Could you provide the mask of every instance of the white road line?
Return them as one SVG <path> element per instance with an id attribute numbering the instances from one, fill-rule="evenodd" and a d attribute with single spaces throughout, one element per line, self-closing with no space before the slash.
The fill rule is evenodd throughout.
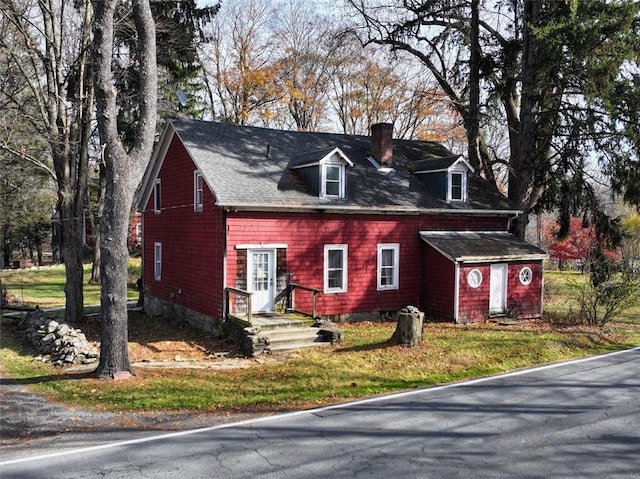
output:
<path id="1" fill-rule="evenodd" d="M 487 382 L 498 379 L 528 374 L 574 364 L 578 364 L 608 357 L 640 350 L 640 346 L 629 349 L 565 362 L 560 362 L 532 368 L 515 371 L 498 375 L 475 379 L 462 382 L 412 390 L 327 406 L 308 410 L 304 410 L 252 419 L 232 423 L 175 432 L 142 438 L 115 442 L 100 445 L 67 450 L 42 455 L 19 458 L 0 462 L 0 467 L 29 461 L 36 461 L 69 455 L 78 454 L 162 440 L 229 428 L 304 415 L 321 413 L 326 411 L 350 407 L 377 402 L 382 402 L 421 394 L 427 391 L 438 391 Z"/>

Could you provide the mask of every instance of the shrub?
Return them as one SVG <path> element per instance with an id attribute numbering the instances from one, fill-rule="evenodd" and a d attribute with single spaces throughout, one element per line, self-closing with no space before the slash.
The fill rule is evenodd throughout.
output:
<path id="1" fill-rule="evenodd" d="M 586 324 L 602 327 L 610 321 L 620 315 L 623 311 L 637 303 L 640 290 L 640 281 L 625 281 L 618 280 L 605 282 L 595 285 L 591 282 L 575 283 L 572 286 L 577 290 L 580 310 L 580 317 L 582 322 Z"/>

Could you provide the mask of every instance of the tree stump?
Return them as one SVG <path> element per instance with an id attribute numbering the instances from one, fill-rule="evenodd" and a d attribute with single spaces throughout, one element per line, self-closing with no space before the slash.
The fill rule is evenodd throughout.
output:
<path id="1" fill-rule="evenodd" d="M 393 335 L 390 339 L 390 343 L 411 347 L 415 346 L 422 341 L 422 333 L 424 318 L 424 313 L 420 312 L 415 306 L 408 306 L 400 311 L 398 315 L 397 327 Z"/>

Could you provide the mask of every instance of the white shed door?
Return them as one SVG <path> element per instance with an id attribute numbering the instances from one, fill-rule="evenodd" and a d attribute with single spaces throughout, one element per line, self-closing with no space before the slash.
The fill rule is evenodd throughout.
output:
<path id="1" fill-rule="evenodd" d="M 489 307 L 490 313 L 501 313 L 506 310 L 507 290 L 507 264 L 496 264 L 491 265 L 490 282 L 490 290 Z"/>

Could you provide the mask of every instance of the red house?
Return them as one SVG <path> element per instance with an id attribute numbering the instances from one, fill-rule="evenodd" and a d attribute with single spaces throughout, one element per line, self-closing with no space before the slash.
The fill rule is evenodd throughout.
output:
<path id="1" fill-rule="evenodd" d="M 315 316 L 339 321 L 388 314 L 411 304 L 419 307 L 429 317 L 464 322 L 483 320 L 497 314 L 523 318 L 540 317 L 542 310 L 543 268 L 545 252 L 508 234 L 509 222 L 519 214 L 512 204 L 484 181 L 466 161 L 435 142 L 393 140 L 391 124 L 374 124 L 371 137 L 265 129 L 204 121 L 182 120 L 167 123 L 144 178 L 138 206 L 143 220 L 143 274 L 146 312 L 184 316 L 208 330 L 216 330 L 222 320 L 238 308 L 251 306 L 251 313 L 267 313 L 289 308 L 312 312 Z"/>

